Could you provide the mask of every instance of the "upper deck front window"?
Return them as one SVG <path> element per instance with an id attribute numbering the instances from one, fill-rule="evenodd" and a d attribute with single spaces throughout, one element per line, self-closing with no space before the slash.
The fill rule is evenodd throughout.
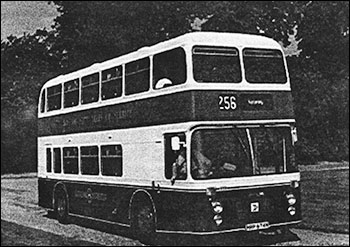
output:
<path id="1" fill-rule="evenodd" d="M 245 76 L 247 81 L 251 83 L 285 83 L 287 80 L 285 67 L 282 53 L 278 50 L 262 49 L 243 49 L 243 59 L 245 71 Z"/>
<path id="2" fill-rule="evenodd" d="M 195 46 L 193 49 L 193 70 L 194 78 L 197 82 L 212 83 L 239 83 L 242 79 L 241 69 L 238 50 L 236 48 L 228 47 L 222 47 L 200 46 Z"/>

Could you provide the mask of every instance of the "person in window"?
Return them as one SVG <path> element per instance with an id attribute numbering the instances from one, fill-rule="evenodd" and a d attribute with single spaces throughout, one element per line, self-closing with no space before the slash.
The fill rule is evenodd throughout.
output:
<path id="1" fill-rule="evenodd" d="M 187 167 L 186 158 L 186 152 L 185 148 L 181 148 L 175 161 L 172 166 L 172 172 L 171 183 L 174 184 L 175 180 L 178 179 L 185 179 L 186 177 L 187 172 L 186 167 Z"/>
<path id="2" fill-rule="evenodd" d="M 197 179 L 201 179 L 210 177 L 212 174 L 212 161 L 202 153 L 204 153 L 203 137 L 200 132 L 195 132 L 193 136 L 192 150 L 191 155 L 192 155 L 191 160 L 192 161 L 191 172 L 193 178 Z"/>
<path id="3" fill-rule="evenodd" d="M 192 174 L 194 178 L 206 178 L 210 177 L 213 173 L 211 169 L 212 169 L 212 161 L 209 159 L 204 155 L 197 149 L 194 149 L 192 153 L 192 163 L 193 161 L 192 170 Z"/>

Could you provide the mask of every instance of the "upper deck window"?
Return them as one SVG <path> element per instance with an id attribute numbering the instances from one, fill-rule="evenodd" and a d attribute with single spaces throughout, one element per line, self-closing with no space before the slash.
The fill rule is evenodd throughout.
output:
<path id="1" fill-rule="evenodd" d="M 250 49 L 247 48 L 243 50 L 243 58 L 245 70 L 245 76 L 247 81 L 253 83 L 285 83 L 287 80 L 285 67 L 282 53 L 278 50 L 262 49 Z"/>
<path id="2" fill-rule="evenodd" d="M 180 84 L 185 83 L 186 79 L 186 64 L 185 53 L 182 48 L 178 48 L 158 54 L 153 57 L 154 61 L 153 70 L 153 88 L 158 89 L 166 87 Z"/>
<path id="3" fill-rule="evenodd" d="M 236 48 L 228 47 L 222 47 L 200 46 L 195 46 L 193 49 L 193 68 L 194 78 L 197 82 L 214 83 L 239 83 L 242 79 L 240 63 L 238 50 Z"/>
<path id="4" fill-rule="evenodd" d="M 122 94 L 122 66 L 112 68 L 102 71 L 102 100 L 105 100 L 113 98 L 120 97 Z"/>
<path id="5" fill-rule="evenodd" d="M 74 106 L 78 105 L 79 101 L 79 79 L 77 79 L 64 83 L 64 106 L 65 108 Z"/>
<path id="6" fill-rule="evenodd" d="M 99 98 L 99 73 L 96 73 L 89 75 L 82 78 L 82 96 L 81 103 L 84 104 L 95 102 L 97 102 Z"/>
<path id="7" fill-rule="evenodd" d="M 50 111 L 58 109 L 62 108 L 61 107 L 62 102 L 61 101 L 62 89 L 62 85 L 61 84 L 47 88 L 47 110 Z"/>
<path id="8" fill-rule="evenodd" d="M 126 64 L 125 69 L 125 75 L 126 73 L 125 82 L 125 94 L 128 95 L 134 94 L 147 91 L 149 90 L 150 78 L 150 61 L 148 57 Z"/>
<path id="9" fill-rule="evenodd" d="M 42 114 L 45 110 L 46 104 L 46 89 L 43 89 L 42 94 L 41 92 L 40 107 L 40 111 Z"/>

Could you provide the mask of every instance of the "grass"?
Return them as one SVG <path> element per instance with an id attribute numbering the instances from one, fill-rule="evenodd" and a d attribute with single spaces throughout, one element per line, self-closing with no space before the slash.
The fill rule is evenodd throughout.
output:
<path id="1" fill-rule="evenodd" d="M 330 232 L 349 233 L 349 169 L 329 170 L 322 169 L 324 170 L 306 170 L 301 172 L 302 211 L 303 218 L 303 222 L 299 225 L 301 228 L 305 228 Z"/>

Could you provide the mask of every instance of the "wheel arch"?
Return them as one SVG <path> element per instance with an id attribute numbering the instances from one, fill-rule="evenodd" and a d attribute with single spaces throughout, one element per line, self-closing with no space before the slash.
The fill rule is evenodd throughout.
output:
<path id="1" fill-rule="evenodd" d="M 56 191 L 59 191 L 57 190 L 62 189 L 64 192 L 66 196 L 67 208 L 69 213 L 69 198 L 67 189 L 64 183 L 60 182 L 57 182 L 54 186 L 52 197 L 52 201 L 53 209 L 55 209 L 55 205 L 56 201 L 54 200 L 56 200 L 55 195 Z"/>
<path id="2" fill-rule="evenodd" d="M 129 203 L 128 215 L 130 223 L 131 226 L 132 215 L 132 211 L 133 203 L 136 203 L 137 200 L 141 200 L 139 201 L 145 200 L 146 197 L 149 203 L 150 202 L 154 212 L 154 219 L 155 227 L 157 227 L 157 211 L 152 195 L 147 191 L 143 189 L 139 189 L 135 191 L 132 193 Z"/>

